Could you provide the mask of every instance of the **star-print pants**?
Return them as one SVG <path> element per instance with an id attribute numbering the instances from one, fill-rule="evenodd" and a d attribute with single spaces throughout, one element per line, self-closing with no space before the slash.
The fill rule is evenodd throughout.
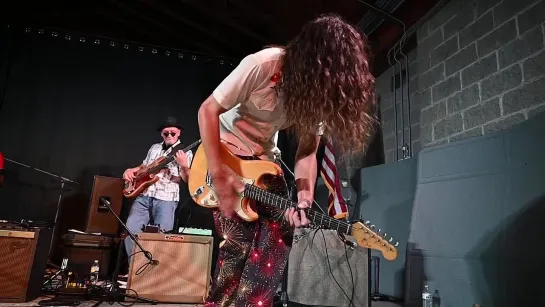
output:
<path id="1" fill-rule="evenodd" d="M 273 213 L 264 206 L 257 205 L 260 218 L 254 222 L 248 222 L 235 218 L 226 218 L 218 210 L 214 211 L 214 217 L 216 229 L 219 235 L 223 237 L 224 241 L 220 243 L 219 257 L 210 291 L 204 306 L 209 307 L 213 306 L 217 307 L 230 306 L 242 307 L 253 306 L 272 306 L 275 293 L 281 281 L 287 261 L 293 238 L 293 230 L 282 219 L 282 212 Z M 265 211 L 272 213 L 267 216 Z"/>

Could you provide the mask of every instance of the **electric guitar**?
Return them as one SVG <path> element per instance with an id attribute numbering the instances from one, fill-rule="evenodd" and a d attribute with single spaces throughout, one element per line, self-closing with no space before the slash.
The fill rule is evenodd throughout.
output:
<path id="1" fill-rule="evenodd" d="M 281 195 L 285 190 L 285 183 L 282 170 L 276 163 L 262 160 L 244 160 L 231 153 L 224 144 L 220 144 L 220 153 L 222 160 L 245 185 L 245 189 L 239 196 L 235 209 L 236 214 L 245 221 L 256 221 L 260 215 L 251 207 L 256 201 L 274 208 L 281 212 L 291 207 L 298 206 L 295 202 Z M 359 246 L 380 251 L 384 258 L 391 261 L 397 258 L 397 242 L 392 245 L 393 238 L 387 239 L 386 234 L 382 235 L 374 231 L 375 226 L 368 222 L 364 223 L 360 222 L 351 223 L 333 218 L 316 210 L 305 209 L 307 217 L 314 227 L 336 230 L 339 234 L 352 236 Z M 200 146 L 194 156 L 189 176 L 188 184 L 189 192 L 197 205 L 208 208 L 218 208 L 218 202 L 208 169 L 204 146 Z"/>
<path id="2" fill-rule="evenodd" d="M 187 152 L 200 144 L 201 140 L 196 141 L 183 149 L 179 149 L 184 145 L 180 143 L 173 147 L 168 155 L 160 157 L 150 164 L 140 169 L 137 173 L 133 181 L 127 181 L 126 179 L 123 191 L 123 195 L 127 198 L 133 198 L 137 196 L 147 189 L 147 188 L 155 183 L 160 179 L 157 174 L 170 163 L 174 160 L 176 152 L 180 150 Z"/>

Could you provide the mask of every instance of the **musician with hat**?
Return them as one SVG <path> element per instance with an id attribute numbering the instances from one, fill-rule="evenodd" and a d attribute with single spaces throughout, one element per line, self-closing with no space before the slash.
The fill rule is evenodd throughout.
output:
<path id="1" fill-rule="evenodd" d="M 185 152 L 180 150 L 175 153 L 175 162 L 171 162 L 157 175 L 161 178 L 135 199 L 132 205 L 127 221 L 127 226 L 130 231 L 134 233 L 141 231 L 143 225 L 147 225 L 152 219 L 154 224 L 159 225 L 162 232 L 171 231 L 174 225 L 175 213 L 179 200 L 179 185 L 181 181 L 187 182 L 189 170 L 193 156 L 191 151 Z M 123 178 L 128 181 L 134 180 L 136 173 L 143 167 L 150 164 L 159 158 L 167 155 L 171 152 L 172 148 L 180 143 L 179 137 L 183 131 L 183 128 L 174 117 L 168 117 L 157 129 L 161 136 L 163 141 L 152 145 L 143 161 L 142 165 L 125 170 Z M 127 236 L 125 243 L 127 254 L 131 256 L 134 242 Z"/>

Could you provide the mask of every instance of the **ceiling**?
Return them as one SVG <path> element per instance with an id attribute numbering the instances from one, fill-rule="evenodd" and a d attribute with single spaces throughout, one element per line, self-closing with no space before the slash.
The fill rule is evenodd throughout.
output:
<path id="1" fill-rule="evenodd" d="M 407 29 L 428 12 L 439 1 L 435 0 L 278 0 L 274 1 L 244 0 L 89 0 L 72 1 L 60 0 L 41 1 L 19 0 L 4 0 L 2 5 L 7 6 L 0 10 L 0 20 L 22 25 L 54 28 L 172 48 L 181 49 L 218 56 L 224 56 L 238 59 L 269 44 L 283 44 L 296 34 L 304 23 L 323 13 L 334 12 L 360 27 L 368 36 L 372 45 L 375 59 L 373 68 L 376 76 L 387 68 L 386 53 L 399 39 L 403 33 L 400 23 L 369 7 L 368 3 L 393 16 L 405 24 Z"/>

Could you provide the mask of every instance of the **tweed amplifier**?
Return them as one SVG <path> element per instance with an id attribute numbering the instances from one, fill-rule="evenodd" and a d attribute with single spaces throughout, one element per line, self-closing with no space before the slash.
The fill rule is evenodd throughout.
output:
<path id="1" fill-rule="evenodd" d="M 146 251 L 150 252 L 157 264 L 148 264 L 149 260 L 141 252 L 131 256 L 127 289 L 134 290 L 141 297 L 156 300 L 163 303 L 202 303 L 208 292 L 210 283 L 213 245 L 213 238 L 209 236 L 201 236 L 155 233 L 138 233 L 137 236 L 140 243 Z M 134 244 L 133 254 L 139 251 L 138 245 Z M 125 239 L 130 241 L 130 236 Z"/>
<path id="2" fill-rule="evenodd" d="M 47 263 L 48 252 L 51 235 L 51 229 L 33 229 L 29 230 L 4 228 L 0 230 L 0 302 L 5 303 L 14 303 L 27 302 L 35 299 L 39 297 L 41 293 L 41 289 Z"/>

